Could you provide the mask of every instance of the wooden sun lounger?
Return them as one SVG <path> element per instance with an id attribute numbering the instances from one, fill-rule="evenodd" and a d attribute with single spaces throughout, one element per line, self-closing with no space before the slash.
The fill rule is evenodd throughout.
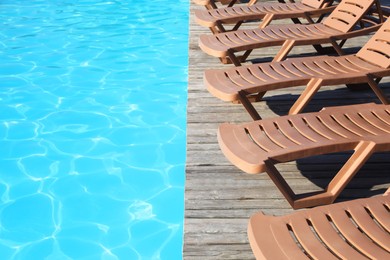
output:
<path id="1" fill-rule="evenodd" d="M 193 1 L 195 4 L 205 6 L 205 8 L 209 10 L 214 9 L 218 9 L 217 2 L 218 2 L 223 5 L 226 5 L 227 7 L 231 7 L 236 4 L 241 2 L 238 0 L 193 0 Z M 249 0 L 247 4 L 250 5 L 254 4 L 258 0 Z M 284 2 L 284 0 L 277 0 L 280 2 Z M 292 0 L 290 0 L 291 3 Z"/>
<path id="2" fill-rule="evenodd" d="M 321 44 L 331 44 L 332 48 L 340 55 L 344 54 L 341 48 L 347 39 L 368 34 L 377 30 L 380 26 L 381 22 L 375 23 L 374 20 L 362 19 L 376 1 L 378 7 L 379 5 L 379 0 L 344 0 L 337 5 L 333 12 L 320 23 L 312 24 L 294 24 L 270 25 L 262 29 L 253 29 L 241 30 L 213 35 L 201 35 L 199 41 L 200 48 L 207 54 L 220 58 L 222 62 L 227 63 L 231 62 L 236 66 L 240 66 L 247 58 L 254 49 L 275 46 L 281 46 L 280 50 L 273 61 L 279 61 L 285 59 L 288 54 L 294 46 L 305 45 L 313 45 L 317 50 L 322 51 Z M 236 52 L 245 52 L 240 58 L 236 56 Z M 358 28 L 360 29 L 355 29 L 359 22 L 365 25 Z"/>
<path id="3" fill-rule="evenodd" d="M 294 115 L 261 120 L 239 125 L 225 123 L 219 127 L 218 139 L 221 150 L 230 162 L 245 172 L 253 174 L 266 172 L 294 209 L 332 203 L 359 170 L 374 152 L 390 151 L 390 105 L 379 105 L 371 103 L 367 104 L 327 108 L 319 112 Z M 346 151 L 355 151 L 349 159 L 331 181 L 325 190 L 320 192 L 312 192 L 296 195 L 274 165 L 316 155 Z"/>
<path id="4" fill-rule="evenodd" d="M 256 259 L 372 259 L 390 259 L 390 188 L 383 196 L 360 199 L 319 207 L 312 209 L 295 212 L 289 215 L 281 216 L 266 216 L 261 213 L 257 213 L 250 218 L 248 229 L 248 235 L 251 247 Z"/>
<path id="5" fill-rule="evenodd" d="M 261 2 L 249 6 L 245 5 L 241 5 L 232 7 L 228 7 L 209 10 L 195 10 L 195 21 L 200 25 L 208 28 L 215 34 L 217 33 L 230 31 L 225 28 L 224 25 L 229 24 L 233 24 L 231 31 L 235 31 L 245 22 L 263 20 L 259 25 L 259 28 L 264 28 L 274 20 L 292 18 L 295 24 L 301 22 L 295 18 L 303 18 L 310 23 L 314 23 L 313 18 L 320 17 L 333 11 L 336 5 L 332 6 L 333 0 L 303 0 L 300 2 L 295 3 Z"/>
<path id="6" fill-rule="evenodd" d="M 209 70 L 205 71 L 204 79 L 207 89 L 215 96 L 223 100 L 235 102 L 240 101 L 255 121 L 261 118 L 250 100 L 255 95 L 255 101 L 259 101 L 267 91 L 303 85 L 306 85 L 306 88 L 291 108 L 288 114 L 295 114 L 301 112 L 315 94 L 322 86 L 331 85 L 362 83 L 368 83 L 383 104 L 388 104 L 389 102 L 386 96 L 378 86 L 379 81 L 386 76 L 390 76 L 390 18 L 382 26 L 362 48 L 355 54 L 335 57 L 329 56 L 322 56 L 288 59 L 284 61 L 256 64 L 223 70 Z"/>

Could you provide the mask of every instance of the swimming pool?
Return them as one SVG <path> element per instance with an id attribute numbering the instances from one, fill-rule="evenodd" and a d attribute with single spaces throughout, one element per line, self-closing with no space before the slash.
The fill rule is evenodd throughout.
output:
<path id="1" fill-rule="evenodd" d="M 105 259 L 180 259 L 182 255 L 182 243 L 184 204 L 184 180 L 186 120 L 188 40 L 188 0 L 171 1 L 167 0 L 142 1 L 118 0 L 64 0 L 60 1 L 40 0 L 1 0 L 0 17 L 2 24 L 0 31 L 0 197 L 0 259 Z"/>

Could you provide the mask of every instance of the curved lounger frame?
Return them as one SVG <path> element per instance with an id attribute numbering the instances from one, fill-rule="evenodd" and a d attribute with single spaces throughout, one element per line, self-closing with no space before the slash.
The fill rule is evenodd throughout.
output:
<path id="1" fill-rule="evenodd" d="M 383 104 L 388 104 L 389 102 L 386 96 L 378 86 L 379 81 L 386 76 L 390 76 L 390 18 L 382 26 L 362 48 L 357 54 L 333 57 L 329 56 L 323 56 L 288 59 L 284 61 L 256 64 L 223 70 L 209 70 L 205 72 L 204 78 L 205 84 L 210 93 L 219 98 L 225 101 L 240 101 L 255 121 L 261 118 L 248 98 L 254 95 L 257 96 L 255 101 L 260 100 L 266 92 L 271 90 L 306 85 L 306 88 L 292 107 L 288 114 L 295 114 L 301 112 L 321 86 L 332 85 L 362 83 L 368 83 Z"/>
<path id="2" fill-rule="evenodd" d="M 333 0 L 303 0 L 296 3 L 292 2 L 284 3 L 284 1 L 279 1 L 282 3 L 270 2 L 261 2 L 251 5 L 240 5 L 232 7 L 227 7 L 209 10 L 195 10 L 195 21 L 200 25 L 209 28 L 214 34 L 222 32 L 233 31 L 237 30 L 244 22 L 263 20 L 259 25 L 259 28 L 264 28 L 274 20 L 291 18 L 296 23 L 301 23 L 297 18 L 304 18 L 310 23 L 314 23 L 313 18 L 320 17 L 333 11 L 336 5 L 332 6 Z M 227 30 L 223 25 L 229 24 L 233 25 L 231 30 Z M 317 22 L 321 21 L 320 18 Z"/>
<path id="3" fill-rule="evenodd" d="M 319 51 L 323 50 L 320 44 L 330 44 L 336 52 L 340 55 L 344 54 L 341 48 L 347 39 L 368 34 L 375 31 L 380 27 L 381 23 L 375 23 L 363 18 L 375 2 L 379 5 L 378 0 L 343 0 L 328 17 L 320 23 L 312 24 L 293 24 L 271 25 L 263 29 L 255 29 L 241 30 L 213 35 L 201 35 L 199 41 L 199 45 L 202 50 L 208 54 L 220 58 L 222 62 L 227 63 L 231 62 L 236 66 L 240 66 L 247 58 L 254 49 L 275 46 L 281 46 L 280 50 L 273 61 L 280 61 L 286 58 L 288 54 L 294 46 L 305 45 L 313 45 Z M 359 22 L 363 24 L 368 21 L 372 24 L 368 27 L 360 26 L 360 30 L 355 28 Z M 242 57 L 237 57 L 236 52 L 245 52 Z"/>
<path id="4" fill-rule="evenodd" d="M 268 216 L 258 213 L 251 217 L 248 226 L 248 235 L 251 247 L 256 259 L 390 259 L 390 188 L 383 196 L 361 199 L 300 211 L 284 216 Z"/>
<path id="5" fill-rule="evenodd" d="M 221 150 L 232 163 L 243 171 L 251 174 L 266 172 L 294 209 L 332 203 L 367 160 L 375 152 L 390 151 L 390 105 L 368 104 L 327 108 L 319 112 L 280 117 L 273 119 L 266 119 L 240 125 L 228 124 L 223 124 L 219 127 L 218 139 Z M 293 191 L 276 168 L 274 164 L 287 162 L 310 156 L 355 150 L 350 158 L 335 176 L 324 191 L 297 195 Z"/>

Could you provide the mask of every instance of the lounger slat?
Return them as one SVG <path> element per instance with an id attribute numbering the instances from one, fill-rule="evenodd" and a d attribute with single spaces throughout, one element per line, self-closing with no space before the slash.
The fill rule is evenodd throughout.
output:
<path id="1" fill-rule="evenodd" d="M 321 142 L 327 142 L 329 139 L 326 138 L 315 131 L 313 131 L 307 123 L 305 123 L 303 118 L 299 117 L 291 117 L 290 120 L 294 126 L 302 135 L 316 143 Z"/>
<path id="2" fill-rule="evenodd" d="M 364 207 L 355 207 L 348 210 L 349 214 L 351 214 L 352 218 L 359 228 L 361 230 L 375 243 L 380 246 L 385 250 L 390 252 L 390 234 L 380 228 L 373 220 L 365 210 Z"/>
<path id="3" fill-rule="evenodd" d="M 367 131 L 375 135 L 382 135 L 387 133 L 387 132 L 380 129 L 381 128 L 376 127 L 366 120 L 357 114 L 355 113 L 351 114 L 347 113 L 348 118 L 356 125 L 357 125 L 366 131 Z"/>
<path id="4" fill-rule="evenodd" d="M 296 67 L 295 63 L 300 62 L 296 59 L 292 60 L 287 60 L 278 64 L 280 64 L 280 66 L 284 67 L 287 71 L 295 75 L 299 78 L 303 78 L 305 77 L 307 78 L 307 74 L 300 70 Z M 310 79 L 307 79 L 306 79 L 308 83 Z"/>
<path id="5" fill-rule="evenodd" d="M 345 211 L 336 210 L 329 214 L 333 222 L 347 240 L 362 253 L 366 255 L 367 257 L 377 259 L 386 259 L 389 255 L 387 252 L 377 246 L 369 239 L 363 234 L 358 229 L 350 219 Z"/>
<path id="6" fill-rule="evenodd" d="M 258 37 L 251 37 L 251 33 L 250 32 L 248 33 L 245 31 L 236 31 L 236 33 L 234 35 L 240 40 L 240 44 L 242 41 L 242 44 L 249 44 L 255 41 L 257 41 Z"/>
<path id="7" fill-rule="evenodd" d="M 320 121 L 319 120 L 317 116 L 313 115 L 305 115 L 304 117 L 307 123 L 311 129 L 328 139 L 335 140 L 337 140 L 341 138 L 341 136 L 332 131 L 328 128 Z"/>
<path id="8" fill-rule="evenodd" d="M 255 32 L 257 31 L 246 30 L 248 31 L 245 31 L 246 34 L 250 36 L 253 40 L 253 42 L 259 41 L 260 42 L 270 40 L 272 39 L 267 35 L 261 32 L 257 33 Z"/>
<path id="9" fill-rule="evenodd" d="M 375 201 L 375 203 L 371 203 L 366 205 L 365 206 L 375 218 L 376 221 L 389 233 L 390 233 L 390 223 L 389 212 L 385 207 L 386 202 L 385 200 L 381 200 L 379 201 Z"/>
<path id="10" fill-rule="evenodd" d="M 350 131 L 360 136 L 363 136 L 369 134 L 371 135 L 371 133 L 363 129 L 355 124 L 346 117 L 345 114 L 335 114 L 331 116 L 341 125 L 341 126 Z"/>
<path id="11" fill-rule="evenodd" d="M 361 72 L 363 68 L 363 70 L 370 70 L 379 69 L 379 67 L 364 61 L 359 58 L 355 56 L 342 56 L 338 59 L 332 60 L 333 61 L 327 60 L 327 62 L 332 62 L 336 67 L 339 63 L 343 70 L 346 68 L 351 70 L 352 71 L 357 72 Z"/>
<path id="12" fill-rule="evenodd" d="M 332 225 L 327 218 L 324 212 L 316 210 L 318 211 L 313 211 L 310 215 L 310 219 L 312 223 L 314 228 L 325 245 L 340 258 L 345 259 L 349 258 L 358 260 L 359 259 L 368 259 L 348 244 L 342 237 L 338 232 Z"/>
<path id="13" fill-rule="evenodd" d="M 272 82 L 275 80 L 269 76 L 270 75 L 265 74 L 263 70 L 263 66 L 256 66 L 249 68 L 245 68 L 246 70 L 251 72 L 251 74 L 255 76 L 258 80 L 259 79 L 263 81 Z M 238 71 L 244 70 L 239 68 Z M 254 85 L 256 85 L 255 83 Z"/>
<path id="14" fill-rule="evenodd" d="M 308 253 L 313 259 L 337 259 L 333 254 L 326 249 L 323 245 L 316 237 L 313 233 L 307 222 L 306 218 L 300 218 L 298 219 L 294 219 L 290 224 L 295 235 L 299 241 L 302 246 Z"/>
<path id="15" fill-rule="evenodd" d="M 283 255 L 286 259 L 290 258 L 295 259 L 309 259 L 306 255 L 297 245 L 290 233 L 287 226 L 287 223 L 282 223 L 285 225 L 272 225 L 272 223 L 271 222 L 270 228 L 272 232 L 274 239 L 270 240 L 274 243 L 267 243 L 267 245 L 271 246 L 271 244 L 277 244 L 279 248 L 279 249 L 283 254 Z M 278 251 L 274 251 L 270 256 L 274 256 L 279 254 L 279 252 Z M 274 257 L 269 258 L 274 260 Z"/>
<path id="16" fill-rule="evenodd" d="M 314 71 L 318 74 L 322 76 L 331 75 L 336 75 L 338 72 L 331 69 L 333 68 L 326 64 L 325 64 L 322 62 L 309 61 L 303 63 L 304 65 Z M 318 66 L 321 64 L 323 66 Z"/>
<path id="17" fill-rule="evenodd" d="M 329 128 L 333 131 L 340 135 L 344 136 L 346 138 L 355 138 L 360 135 L 344 127 L 336 121 L 334 119 L 331 115 L 319 115 L 319 119 Z"/>
<path id="18" fill-rule="evenodd" d="M 320 78 L 323 74 L 318 73 L 307 66 L 304 61 L 300 60 L 295 60 L 290 64 L 293 66 L 299 71 L 304 74 L 305 74 L 305 77 L 312 78 Z"/>
<path id="19" fill-rule="evenodd" d="M 269 152 L 276 150 L 280 150 L 281 148 L 282 147 L 278 145 L 269 138 L 264 131 L 261 130 L 259 126 L 251 125 L 247 127 L 249 133 L 251 137 L 256 143 L 259 146 L 263 149 Z"/>
<path id="20" fill-rule="evenodd" d="M 337 123 L 328 115 L 317 115 L 318 120 L 330 131 L 337 135 L 347 139 L 352 137 L 351 136 L 352 134 L 355 138 L 357 136 L 355 135 L 354 135 L 349 131 L 342 127 Z"/>
<path id="21" fill-rule="evenodd" d="M 323 60 L 319 61 L 315 61 L 311 62 L 312 65 L 317 67 L 323 71 L 323 75 L 336 75 L 340 73 L 346 73 L 347 71 L 345 68 L 341 67 L 340 66 L 340 65 L 333 60 L 327 61 L 329 60 Z"/>
<path id="22" fill-rule="evenodd" d="M 283 39 L 275 39 L 274 37 L 270 37 L 269 35 L 264 32 L 264 30 L 259 29 L 256 29 L 252 30 L 247 30 L 247 33 L 255 34 L 256 35 L 263 40 L 259 41 L 259 43 L 270 41 L 278 40 L 279 42 L 283 42 Z"/>
<path id="23" fill-rule="evenodd" d="M 278 25 L 274 25 L 272 26 L 267 26 L 266 28 L 262 29 L 256 29 L 253 31 L 257 34 L 262 34 L 266 35 L 269 39 L 274 40 L 281 40 L 283 41 L 285 37 L 284 36 L 284 35 L 280 33 L 280 26 Z"/>
<path id="24" fill-rule="evenodd" d="M 280 81 L 286 80 L 286 77 L 274 70 L 272 66 L 259 66 L 261 67 L 263 72 L 275 80 Z"/>
<path id="25" fill-rule="evenodd" d="M 305 145 L 312 142 L 311 140 L 304 136 L 294 127 L 286 120 L 278 120 L 276 122 L 280 130 L 281 131 L 282 131 L 284 135 L 288 136 L 289 140 L 290 139 L 294 141 L 292 142 L 299 143 L 299 145 Z"/>
<path id="26" fill-rule="evenodd" d="M 310 26 L 300 26 L 299 29 L 302 30 L 306 31 L 306 35 L 309 37 L 312 37 L 313 39 L 318 38 L 326 37 L 333 34 L 337 34 L 339 32 L 321 24 L 313 24 Z"/>
<path id="27" fill-rule="evenodd" d="M 223 44 L 225 50 L 225 46 L 228 47 L 233 47 L 242 43 L 242 41 L 237 41 L 237 36 L 233 34 L 229 35 L 224 34 L 220 34 L 216 37 L 218 41 L 213 42 L 212 44 L 216 45 Z"/>
<path id="28" fill-rule="evenodd" d="M 327 64 L 329 66 L 333 68 L 337 75 L 338 74 L 345 74 L 361 72 L 362 68 L 355 65 L 347 61 L 344 56 L 342 56 L 336 59 L 324 59 L 323 62 Z"/>
<path id="29" fill-rule="evenodd" d="M 368 122 L 370 122 L 371 125 L 375 126 L 375 127 L 380 129 L 385 132 L 390 133 L 390 125 L 389 125 L 385 123 L 379 119 L 372 113 L 369 111 L 364 111 L 359 114 Z"/>
<path id="30" fill-rule="evenodd" d="M 316 37 L 316 33 L 314 33 L 308 28 L 311 27 L 315 28 L 314 25 L 309 26 L 301 25 L 297 25 L 288 27 L 284 26 L 280 26 L 280 30 L 285 33 L 283 38 L 286 40 L 290 40 L 290 39 L 294 40 L 298 40 L 307 38 Z"/>
<path id="31" fill-rule="evenodd" d="M 279 63 L 274 63 L 276 64 L 269 64 L 270 67 L 278 73 L 282 75 L 287 79 L 292 79 L 296 77 L 296 74 L 293 74 L 292 72 L 288 70 Z"/>
<path id="32" fill-rule="evenodd" d="M 250 69 L 238 69 L 234 71 L 230 71 L 232 72 L 227 74 L 235 84 L 241 86 L 256 85 L 256 83 L 260 81 L 258 80 L 270 82 L 272 78 L 265 74 L 257 75 L 252 74 Z"/>
<path id="33" fill-rule="evenodd" d="M 270 139 L 278 145 L 284 148 L 290 147 L 288 148 L 290 148 L 298 146 L 298 144 L 293 142 L 289 139 L 277 129 L 273 122 L 268 120 L 268 121 L 263 122 L 262 126 L 265 132 Z"/>
<path id="34" fill-rule="evenodd" d="M 285 18 L 292 16 L 288 14 L 294 14 L 293 18 L 294 17 L 303 15 L 303 12 L 308 11 L 310 11 L 314 9 L 302 4 L 303 3 L 295 3 L 279 4 L 275 4 L 269 3 L 269 5 L 265 5 L 264 8 L 265 9 L 267 13 L 271 13 L 275 15 L 279 15 L 280 18 L 287 17 Z"/>
<path id="35" fill-rule="evenodd" d="M 390 125 L 390 113 L 382 110 L 378 110 L 380 111 L 373 111 L 374 114 L 381 120 L 385 123 L 389 125 Z"/>

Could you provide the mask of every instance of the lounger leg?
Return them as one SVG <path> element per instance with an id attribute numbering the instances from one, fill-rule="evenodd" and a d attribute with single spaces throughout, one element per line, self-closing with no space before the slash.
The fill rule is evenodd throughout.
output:
<path id="1" fill-rule="evenodd" d="M 371 88 L 372 89 L 383 104 L 389 104 L 389 101 L 383 91 L 379 88 L 378 84 L 371 75 L 368 75 L 367 77 L 368 83 Z"/>
<path id="2" fill-rule="evenodd" d="M 241 20 L 239 23 L 238 21 L 232 29 L 232 31 L 235 31 L 239 29 L 239 28 L 243 23 Z"/>
<path id="3" fill-rule="evenodd" d="M 345 85 L 347 86 L 349 90 L 354 91 L 359 91 L 364 90 L 371 89 L 370 85 L 366 82 L 365 83 L 361 83 L 347 84 Z M 376 84 L 379 84 L 382 78 L 376 78 L 375 81 Z"/>
<path id="4" fill-rule="evenodd" d="M 337 197 L 354 176 L 358 171 L 371 156 L 374 152 L 376 144 L 372 142 L 362 142 L 357 145 L 354 153 L 340 170 L 332 180 L 329 184 L 327 190 L 328 193 L 332 194 L 333 200 L 337 198 Z"/>
<path id="5" fill-rule="evenodd" d="M 376 144 L 369 142 L 362 142 L 357 145 L 353 154 L 344 165 L 331 181 L 328 186 L 324 191 L 301 194 L 295 194 L 291 188 L 274 165 L 277 164 L 271 160 L 265 161 L 266 169 L 267 173 L 280 191 L 294 209 L 329 204 L 333 202 L 365 163 L 375 151 Z"/>
<path id="6" fill-rule="evenodd" d="M 252 50 L 247 50 L 243 55 L 239 57 L 240 62 L 245 62 L 249 55 L 251 54 Z"/>
<path id="7" fill-rule="evenodd" d="M 228 7 L 232 7 L 237 1 L 238 0 L 233 0 L 229 3 Z"/>
<path id="8" fill-rule="evenodd" d="M 261 118 L 261 117 L 256 110 L 252 104 L 247 97 L 246 93 L 240 92 L 237 94 L 239 95 L 239 99 L 242 104 L 248 112 L 253 119 L 256 120 L 260 120 Z"/>
<path id="9" fill-rule="evenodd" d="M 286 199 L 293 208 L 295 209 L 294 204 L 295 198 L 296 200 L 296 195 L 277 169 L 276 170 L 275 163 L 269 160 L 268 160 L 264 162 L 266 166 L 266 171 L 269 176 Z"/>
<path id="10" fill-rule="evenodd" d="M 225 32 L 226 32 L 226 31 L 221 22 L 219 21 L 217 21 L 216 24 L 216 26 L 210 28 L 210 29 L 213 33 L 214 34 Z"/>
<path id="11" fill-rule="evenodd" d="M 294 104 L 289 111 L 289 114 L 296 114 L 300 113 L 312 98 L 317 92 L 322 85 L 322 80 L 320 79 L 312 79 L 307 85 L 304 91 L 303 92 L 295 102 Z"/>
<path id="12" fill-rule="evenodd" d="M 228 57 L 226 57 L 226 60 L 222 59 L 221 59 L 223 63 L 229 63 L 229 61 L 234 64 L 234 65 L 238 67 L 239 66 L 241 66 L 241 62 L 240 61 L 233 52 L 229 50 L 228 52 L 227 50 Z"/>
<path id="13" fill-rule="evenodd" d="M 320 45 L 319 44 L 317 45 L 312 45 L 319 55 L 320 54 L 329 54 L 329 51 Z"/>
<path id="14" fill-rule="evenodd" d="M 252 95 L 249 95 L 245 97 L 252 103 L 257 102 L 263 101 L 262 100 L 262 99 L 267 92 L 265 90 L 264 92 L 260 92 L 256 94 Z M 236 100 L 231 102 L 234 104 L 238 104 L 242 102 L 240 100 Z"/>
<path id="15" fill-rule="evenodd" d="M 215 5 L 215 1 L 210 1 L 210 3 L 205 6 L 207 10 L 217 9 L 218 8 L 216 4 Z"/>
<path id="16" fill-rule="evenodd" d="M 260 25 L 259 24 L 259 28 L 263 29 L 270 24 L 273 19 L 274 15 L 269 13 L 267 13 L 264 17 Z"/>
<path id="17" fill-rule="evenodd" d="M 337 54 L 341 56 L 345 54 L 344 53 L 341 48 L 342 46 L 343 44 L 344 46 L 345 41 L 342 41 L 339 46 L 339 43 L 338 45 L 336 41 L 332 39 L 331 42 L 332 46 L 337 53 Z"/>
<path id="18" fill-rule="evenodd" d="M 304 15 L 306 20 L 311 24 L 314 24 L 315 23 L 311 16 L 309 16 L 306 12 Z"/>
<path id="19" fill-rule="evenodd" d="M 380 2 L 379 0 L 375 0 L 375 3 L 376 9 L 378 13 L 379 18 L 379 22 L 382 23 L 385 21 L 383 13 Z"/>
<path id="20" fill-rule="evenodd" d="M 264 162 L 266 166 L 266 171 L 270 178 L 275 184 L 279 190 L 283 195 L 292 207 L 294 209 L 298 209 L 308 207 L 310 207 L 332 203 L 332 197 L 327 194 L 327 193 L 323 191 L 317 192 L 311 192 L 303 194 L 295 194 L 294 192 L 288 184 L 280 173 L 275 166 L 276 162 L 270 161 L 272 160 L 268 160 Z"/>
<path id="21" fill-rule="evenodd" d="M 286 40 L 283 44 L 281 48 L 275 57 L 274 56 L 273 62 L 278 62 L 284 60 L 285 58 L 294 46 L 295 45 L 295 41 L 291 40 Z"/>

